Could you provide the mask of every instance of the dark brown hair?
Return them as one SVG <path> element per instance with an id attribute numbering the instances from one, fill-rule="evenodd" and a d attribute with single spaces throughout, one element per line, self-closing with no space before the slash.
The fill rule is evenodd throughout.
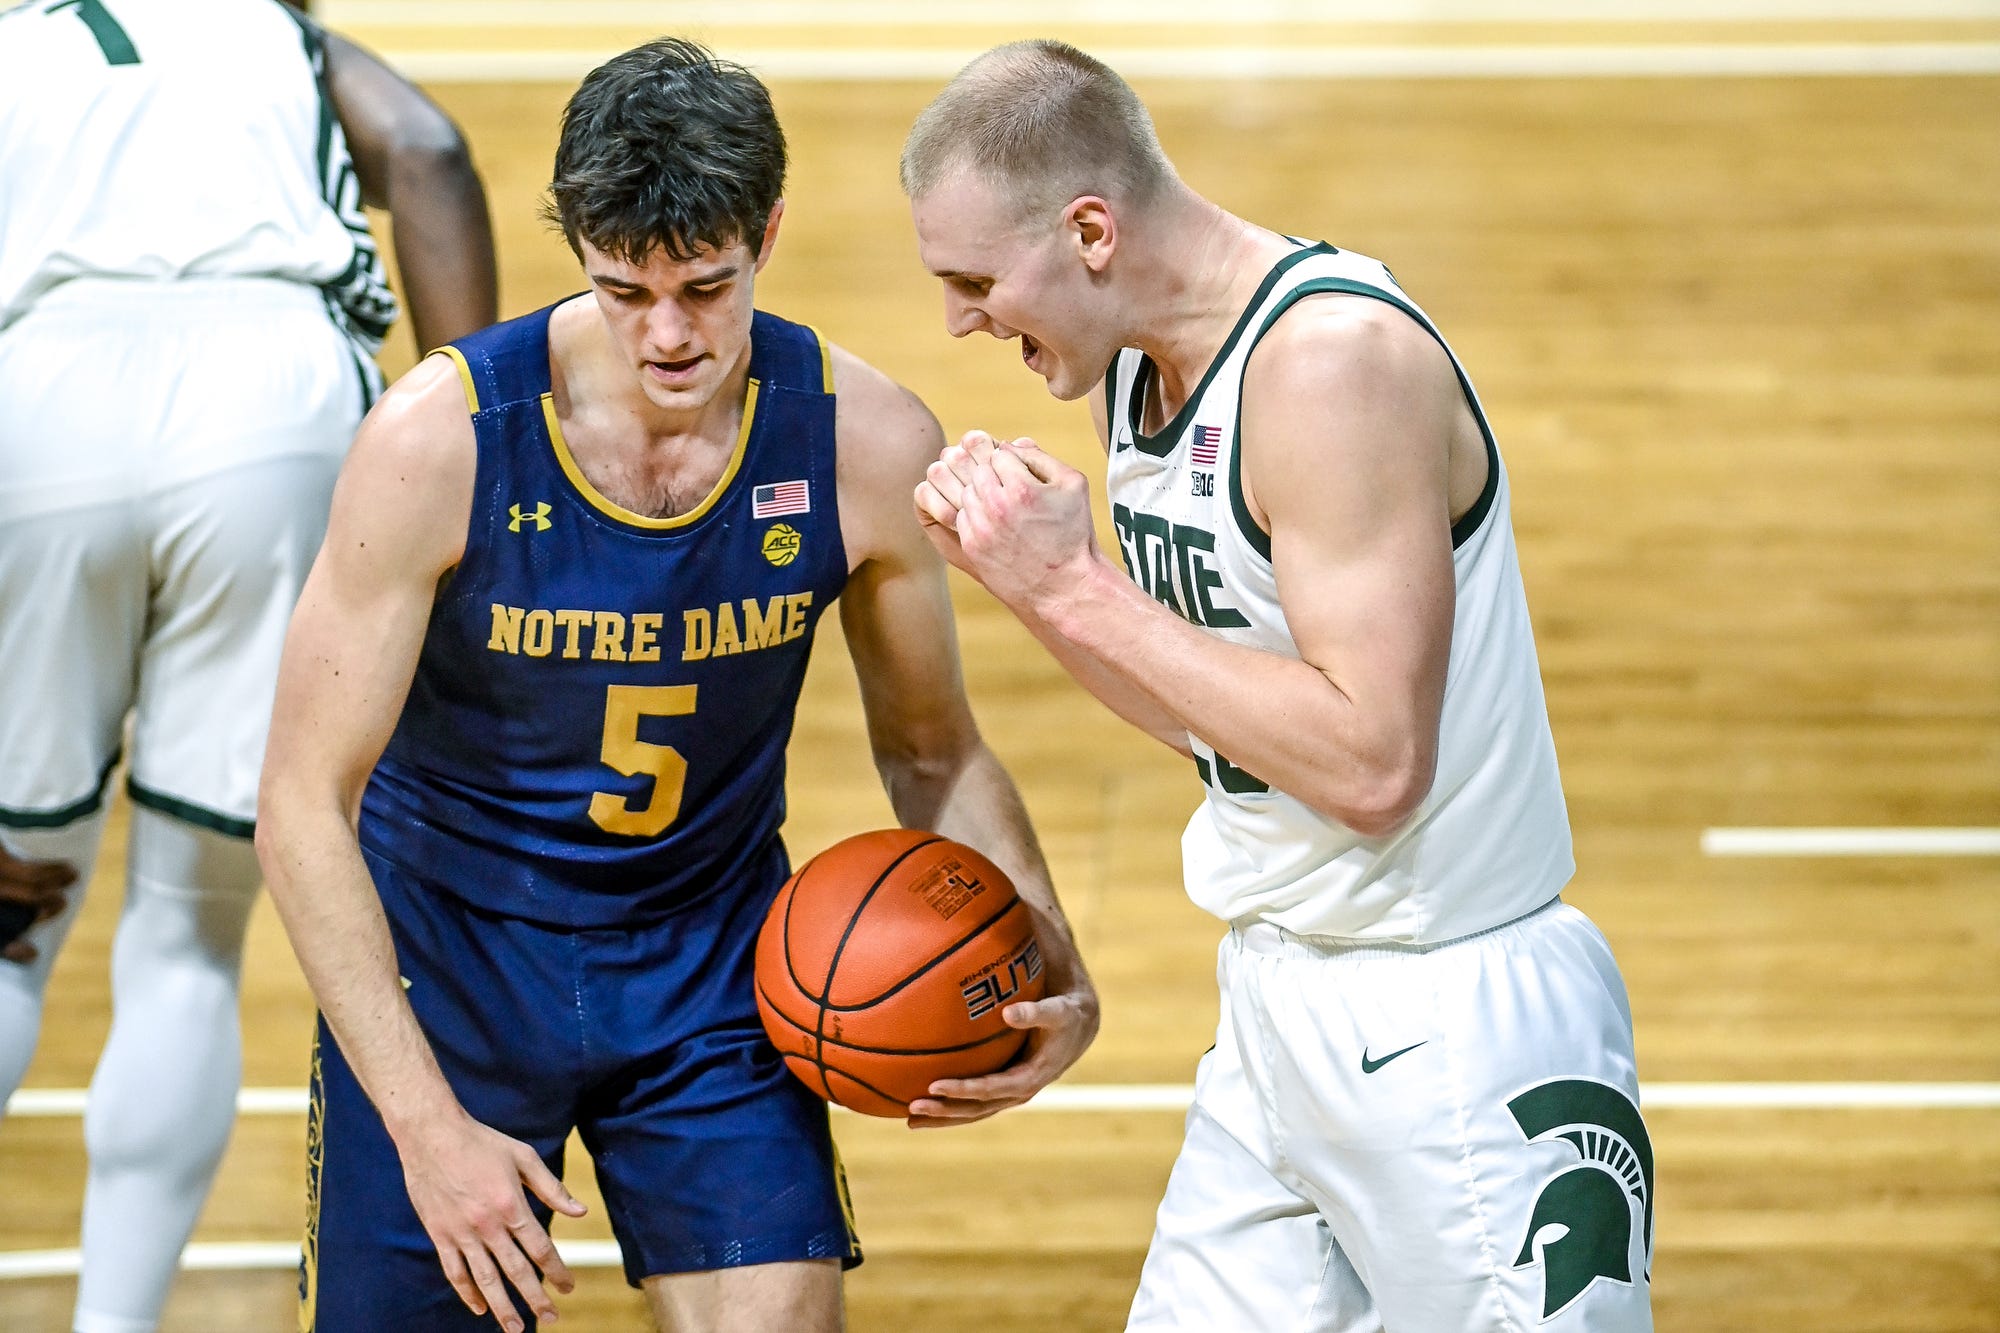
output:
<path id="1" fill-rule="evenodd" d="M 624 262 L 642 264 L 657 247 L 680 263 L 692 258 L 699 247 L 721 248 L 740 240 L 758 252 L 768 216 L 782 194 L 787 162 L 785 141 L 765 86 L 743 66 L 718 59 L 698 43 L 665 37 L 616 56 L 587 75 L 565 109 L 545 215 L 581 257 L 580 240 Z"/>

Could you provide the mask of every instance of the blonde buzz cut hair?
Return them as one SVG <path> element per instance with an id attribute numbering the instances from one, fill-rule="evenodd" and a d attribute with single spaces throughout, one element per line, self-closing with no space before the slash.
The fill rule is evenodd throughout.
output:
<path id="1" fill-rule="evenodd" d="M 920 198 L 962 169 L 971 171 L 1018 200 L 1022 215 L 1057 207 L 1086 194 L 1121 202 L 1146 203 L 1175 177 L 1144 104 L 1117 72 L 1077 48 L 1058 41 L 1037 38 L 996 47 L 969 63 L 918 116 L 906 140 L 900 163 L 901 186 L 909 198 Z"/>

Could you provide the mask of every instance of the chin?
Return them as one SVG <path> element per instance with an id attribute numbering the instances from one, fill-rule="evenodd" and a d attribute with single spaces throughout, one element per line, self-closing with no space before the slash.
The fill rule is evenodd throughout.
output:
<path id="1" fill-rule="evenodd" d="M 1075 383 L 1066 370 L 1059 370 L 1058 375 L 1045 378 L 1045 386 L 1051 397 L 1064 402 L 1075 401 L 1086 397 L 1094 386 L 1094 383 Z"/>

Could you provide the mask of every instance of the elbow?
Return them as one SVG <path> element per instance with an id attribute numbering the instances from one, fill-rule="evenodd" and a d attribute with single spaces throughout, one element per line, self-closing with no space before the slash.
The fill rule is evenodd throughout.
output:
<path id="1" fill-rule="evenodd" d="M 260 794 L 258 813 L 253 832 L 253 848 L 266 885 L 276 883 L 281 877 L 274 872 L 281 862 L 282 822 L 275 809 L 278 803 L 271 801 L 268 792 Z"/>
<path id="2" fill-rule="evenodd" d="M 432 190 L 470 185 L 479 188 L 478 176 L 468 144 L 454 122 L 441 114 L 411 119 L 398 126 L 390 141 L 393 183 Z"/>
<path id="3" fill-rule="evenodd" d="M 1357 834 L 1374 840 L 1389 837 L 1402 828 L 1421 808 L 1429 794 L 1435 778 L 1435 755 L 1411 755 L 1375 768 L 1361 776 L 1359 782 L 1331 795 L 1320 810 Z"/>

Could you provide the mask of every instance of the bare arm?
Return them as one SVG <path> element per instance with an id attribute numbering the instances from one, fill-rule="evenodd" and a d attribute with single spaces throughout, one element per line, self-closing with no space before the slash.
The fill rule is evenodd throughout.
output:
<path id="1" fill-rule="evenodd" d="M 1077 682 L 1115 714 L 1184 756 L 1193 756 L 1186 728 L 1147 694 L 1055 632 L 1050 626 L 1038 619 L 1023 617 L 1023 624 Z M 945 560 L 961 568 L 967 567 L 953 524 L 956 511 L 941 501 L 929 472 L 917 489 L 914 503 L 925 535 Z M 1100 444 L 1109 445 L 1103 397 L 1102 383 L 1088 397 Z M 971 431 L 961 438 L 959 447 L 979 453 L 997 443 L 985 431 Z M 932 461 L 931 470 L 945 469 L 943 461 Z"/>
<path id="2" fill-rule="evenodd" d="M 1295 310 L 1258 346 L 1246 380 L 1242 440 L 1246 488 L 1267 514 L 1279 594 L 1300 660 L 1229 643 L 1189 624 L 1154 602 L 1110 565 L 1073 516 L 1085 502 L 1083 478 L 1040 451 L 996 451 L 983 466 L 959 465 L 968 498 L 959 499 L 959 537 L 986 585 L 1011 607 L 1131 684 L 1240 767 L 1366 836 L 1390 833 L 1423 801 L 1433 777 L 1454 597 L 1449 530 L 1449 444 L 1463 404 L 1446 356 L 1421 328 L 1369 301 L 1319 297 Z"/>
<path id="3" fill-rule="evenodd" d="M 259 801 L 256 846 L 273 900 L 327 1023 L 399 1149 L 411 1197 L 467 1306 L 483 1313 L 489 1303 L 507 1329 L 521 1328 L 498 1278 L 499 1269 L 544 1316 L 554 1309 L 528 1262 L 529 1258 L 565 1290 L 569 1277 L 522 1200 L 522 1180 L 565 1213 L 581 1211 L 530 1149 L 470 1120 L 446 1081 L 401 986 L 392 938 L 355 830 L 362 791 L 401 713 L 416 668 L 437 584 L 461 556 L 475 471 L 472 432 L 455 366 L 431 357 L 396 385 L 364 422 L 336 487 L 326 540 L 304 587 L 286 638 Z"/>
<path id="4" fill-rule="evenodd" d="M 420 354 L 498 321 L 494 246 L 485 193 L 465 141 L 453 121 L 420 90 L 365 49 L 338 34 L 325 33 L 327 76 L 334 106 L 350 146 L 366 204 L 387 210 L 393 218 L 396 262 Z"/>
<path id="5" fill-rule="evenodd" d="M 336 487 L 326 540 L 301 594 L 286 640 L 259 801 L 257 846 L 272 896 L 317 999 L 348 1059 L 394 1136 L 458 1108 L 400 988 L 389 932 L 355 834 L 361 793 L 400 715 L 421 648 L 437 582 L 457 560 L 466 523 L 438 517 L 469 512 L 472 469 L 470 427 L 453 367 L 436 357 L 423 363 L 388 394 L 364 423 Z"/>
<path id="6" fill-rule="evenodd" d="M 1034 917 L 1048 972 L 1048 999 L 1009 1006 L 1002 1014 L 1011 1025 L 1033 1029 L 1027 1056 L 1009 1069 L 983 1079 L 942 1081 L 931 1088 L 936 1100 L 912 1104 L 912 1124 L 953 1123 L 977 1119 L 1025 1101 L 1075 1061 L 1095 1036 L 1098 1003 L 1016 787 L 979 734 L 966 698 L 944 565 L 926 543 L 905 498 L 943 441 L 937 423 L 919 401 L 867 366 L 835 349 L 842 527 L 855 567 L 841 598 L 842 624 L 859 681 L 873 755 L 899 821 L 976 847 L 1007 873 Z"/>

